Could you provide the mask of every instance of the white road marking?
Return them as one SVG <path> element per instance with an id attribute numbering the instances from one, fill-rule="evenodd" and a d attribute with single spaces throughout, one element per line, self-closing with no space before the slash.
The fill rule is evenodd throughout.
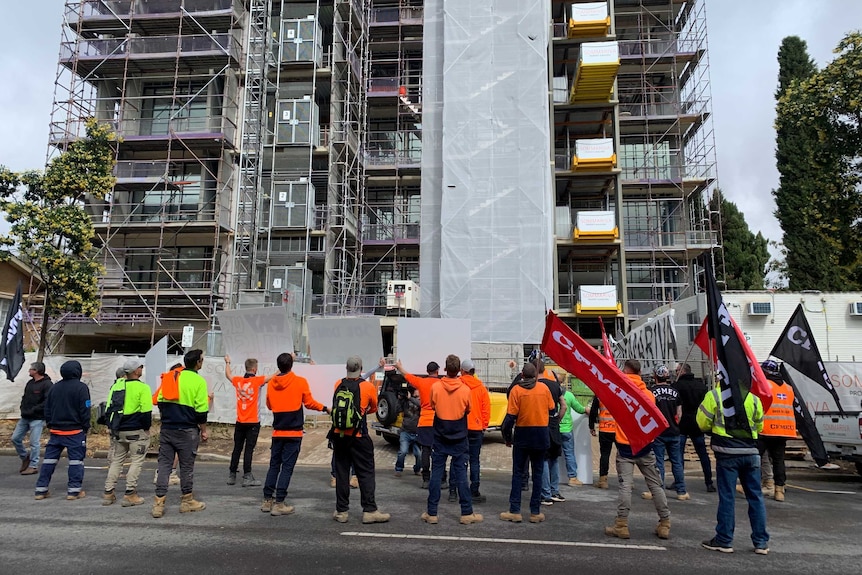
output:
<path id="1" fill-rule="evenodd" d="M 476 537 L 399 534 L 376 533 L 366 532 L 342 532 L 341 536 L 356 537 L 365 537 L 395 539 L 405 539 L 472 542 L 555 546 L 576 547 L 587 547 L 652 551 L 667 551 L 667 547 L 648 545 L 632 545 L 608 543 L 596 543 L 569 541 L 554 541 Z"/>

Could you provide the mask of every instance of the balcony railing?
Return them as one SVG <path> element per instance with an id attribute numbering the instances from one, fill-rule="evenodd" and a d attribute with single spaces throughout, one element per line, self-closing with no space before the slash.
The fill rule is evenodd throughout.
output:
<path id="1" fill-rule="evenodd" d="M 424 20 L 424 7 L 382 7 L 372 9 L 371 14 L 371 24 L 422 24 Z"/>
<path id="2" fill-rule="evenodd" d="M 67 19 L 74 22 L 80 14 L 83 19 L 90 18 L 136 15 L 165 14 L 180 14 L 183 10 L 192 15 L 200 13 L 230 11 L 235 5 L 237 0 L 150 0 L 146 2 L 131 0 L 85 0 L 80 3 L 80 9 L 73 3 L 67 3 Z"/>
<path id="3" fill-rule="evenodd" d="M 220 53 L 238 60 L 241 53 L 240 42 L 230 34 L 220 33 L 209 35 L 164 36 L 98 39 L 79 39 L 78 41 L 64 42 L 61 46 L 60 60 L 69 60 L 74 58 L 87 59 L 138 57 L 149 58 L 160 56 L 182 57 L 207 53 Z"/>
<path id="4" fill-rule="evenodd" d="M 686 40 L 675 37 L 668 38 L 655 38 L 639 40 L 619 40 L 620 56 L 670 56 L 681 53 L 690 53 L 697 50 L 698 42 L 695 40 Z"/>
<path id="5" fill-rule="evenodd" d="M 401 224 L 387 223 L 380 222 L 375 224 L 367 223 L 362 225 L 362 240 L 368 242 L 393 242 L 401 240 L 419 241 L 420 223 L 405 223 Z"/>
<path id="6" fill-rule="evenodd" d="M 689 249 L 709 249 L 717 245 L 717 233 L 712 231 L 698 231 L 694 230 L 673 232 L 647 231 L 639 230 L 625 230 L 625 249 L 634 251 L 641 250 L 651 250 L 674 249 L 678 250 Z"/>
<path id="7" fill-rule="evenodd" d="M 187 204 L 168 202 L 161 204 L 149 204 L 142 202 L 136 203 L 114 203 L 106 208 L 103 212 L 91 215 L 91 220 L 94 224 L 117 225 L 132 223 L 210 222 L 215 221 L 216 207 L 212 205 Z"/>

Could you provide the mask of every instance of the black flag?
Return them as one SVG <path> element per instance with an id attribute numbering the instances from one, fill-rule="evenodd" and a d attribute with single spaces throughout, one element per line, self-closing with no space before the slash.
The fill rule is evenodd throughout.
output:
<path id="1" fill-rule="evenodd" d="M 805 316 L 802 304 L 800 302 L 770 354 L 781 359 L 786 363 L 830 392 L 836 403 L 839 412 L 844 413 L 838 396 L 831 382 L 825 368 L 811 329 Z"/>
<path id="2" fill-rule="evenodd" d="M 19 280 L 16 293 L 11 303 L 4 325 L 0 342 L 0 367 L 6 371 L 7 379 L 13 382 L 23 366 L 25 361 L 23 335 L 23 317 L 21 284 Z"/>
<path id="3" fill-rule="evenodd" d="M 751 389 L 752 377 L 746 354 L 735 329 L 730 315 L 724 303 L 713 274 L 709 261 L 705 264 L 706 280 L 707 310 L 706 322 L 709 339 L 713 341 L 716 357 L 714 358 L 719 380 L 725 426 L 727 431 L 738 430 L 747 434 L 751 432 L 744 405 L 744 401 Z"/>
<path id="4" fill-rule="evenodd" d="M 814 421 L 805 403 L 804 397 L 800 396 L 800 391 L 791 378 L 783 363 L 780 365 L 780 372 L 786 384 L 790 385 L 794 392 L 794 411 L 797 427 L 801 436 L 810 450 L 812 457 L 818 466 L 822 467 L 829 462 L 827 453 L 821 437 Z"/>

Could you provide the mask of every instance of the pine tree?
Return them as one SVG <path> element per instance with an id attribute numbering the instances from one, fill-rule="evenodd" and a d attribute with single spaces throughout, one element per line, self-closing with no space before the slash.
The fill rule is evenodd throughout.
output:
<path id="1" fill-rule="evenodd" d="M 848 177 L 848 160 L 836 143 L 835 132 L 828 114 L 822 111 L 829 104 L 821 98 L 827 91 L 825 81 L 808 54 L 806 43 L 798 37 L 788 37 L 783 40 L 778 56 L 779 68 L 776 129 L 777 133 L 776 158 L 780 179 L 779 188 L 773 191 L 777 208 L 775 214 L 782 228 L 788 286 L 792 290 L 817 289 L 825 291 L 840 291 L 858 288 L 858 252 L 851 246 L 856 242 L 851 230 L 858 211 L 853 201 L 857 196 Z"/>
<path id="2" fill-rule="evenodd" d="M 740 212 L 735 204 L 725 199 L 721 191 L 717 189 L 710 203 L 710 213 L 715 214 L 720 213 L 720 223 L 717 215 L 713 215 L 713 229 L 720 229 L 720 235 L 722 239 L 723 249 L 717 253 L 717 269 L 724 271 L 725 288 L 733 290 L 756 290 L 763 289 L 767 262 L 769 261 L 768 242 L 759 232 L 755 234 L 751 232 L 742 212 Z"/>

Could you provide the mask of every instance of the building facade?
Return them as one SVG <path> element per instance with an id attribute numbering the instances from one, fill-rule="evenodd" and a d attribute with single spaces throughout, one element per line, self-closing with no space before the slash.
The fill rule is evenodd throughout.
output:
<path id="1" fill-rule="evenodd" d="M 482 172 L 458 155 L 449 113 L 461 99 L 443 51 L 433 56 L 455 5 L 442 0 L 67 0 L 50 136 L 52 154 L 83 133 L 83 120 L 92 116 L 111 124 L 120 137 L 114 192 L 103 202 L 87 202 L 97 232 L 98 256 L 107 271 L 101 282 L 102 311 L 95 321 L 65 322 L 65 352 L 95 351 L 142 352 L 164 335 L 177 345 L 184 325 L 196 326 L 196 345 L 220 354 L 215 312 L 243 306 L 287 306 L 299 326 L 307 315 L 417 314 L 420 297 L 407 297 L 421 285 L 423 315 L 442 316 L 464 313 L 454 303 L 466 292 L 489 318 L 513 307 L 506 292 L 491 297 L 481 281 L 457 283 L 496 259 L 494 245 L 464 234 L 461 246 L 445 243 L 457 227 L 471 225 L 442 210 L 459 198 L 428 174 L 457 160 L 472 171 L 472 188 L 481 187 Z M 534 56 L 547 65 L 548 74 L 517 89 L 546 102 L 546 124 L 533 131 L 548 135 L 528 162 L 541 177 L 548 231 L 539 276 L 548 304 L 586 337 L 598 337 L 598 316 L 614 331 L 656 307 L 696 293 L 698 256 L 719 246 L 706 206 L 714 185 L 714 151 L 710 116 L 704 4 L 702 0 L 612 0 L 588 3 L 549 1 L 541 8 L 547 42 Z M 468 5 L 491 15 L 517 5 L 509 0 L 482 0 Z M 459 263 L 458 250 L 489 252 L 449 274 L 440 267 Z M 507 207 L 505 182 L 482 202 Z M 518 54 L 488 51 L 495 65 Z M 507 161 L 527 156 L 504 142 Z M 498 341 L 494 334 L 491 328 L 476 339 Z M 524 319 L 500 313 L 510 325 Z M 519 343 L 537 343 L 531 334 Z"/>

